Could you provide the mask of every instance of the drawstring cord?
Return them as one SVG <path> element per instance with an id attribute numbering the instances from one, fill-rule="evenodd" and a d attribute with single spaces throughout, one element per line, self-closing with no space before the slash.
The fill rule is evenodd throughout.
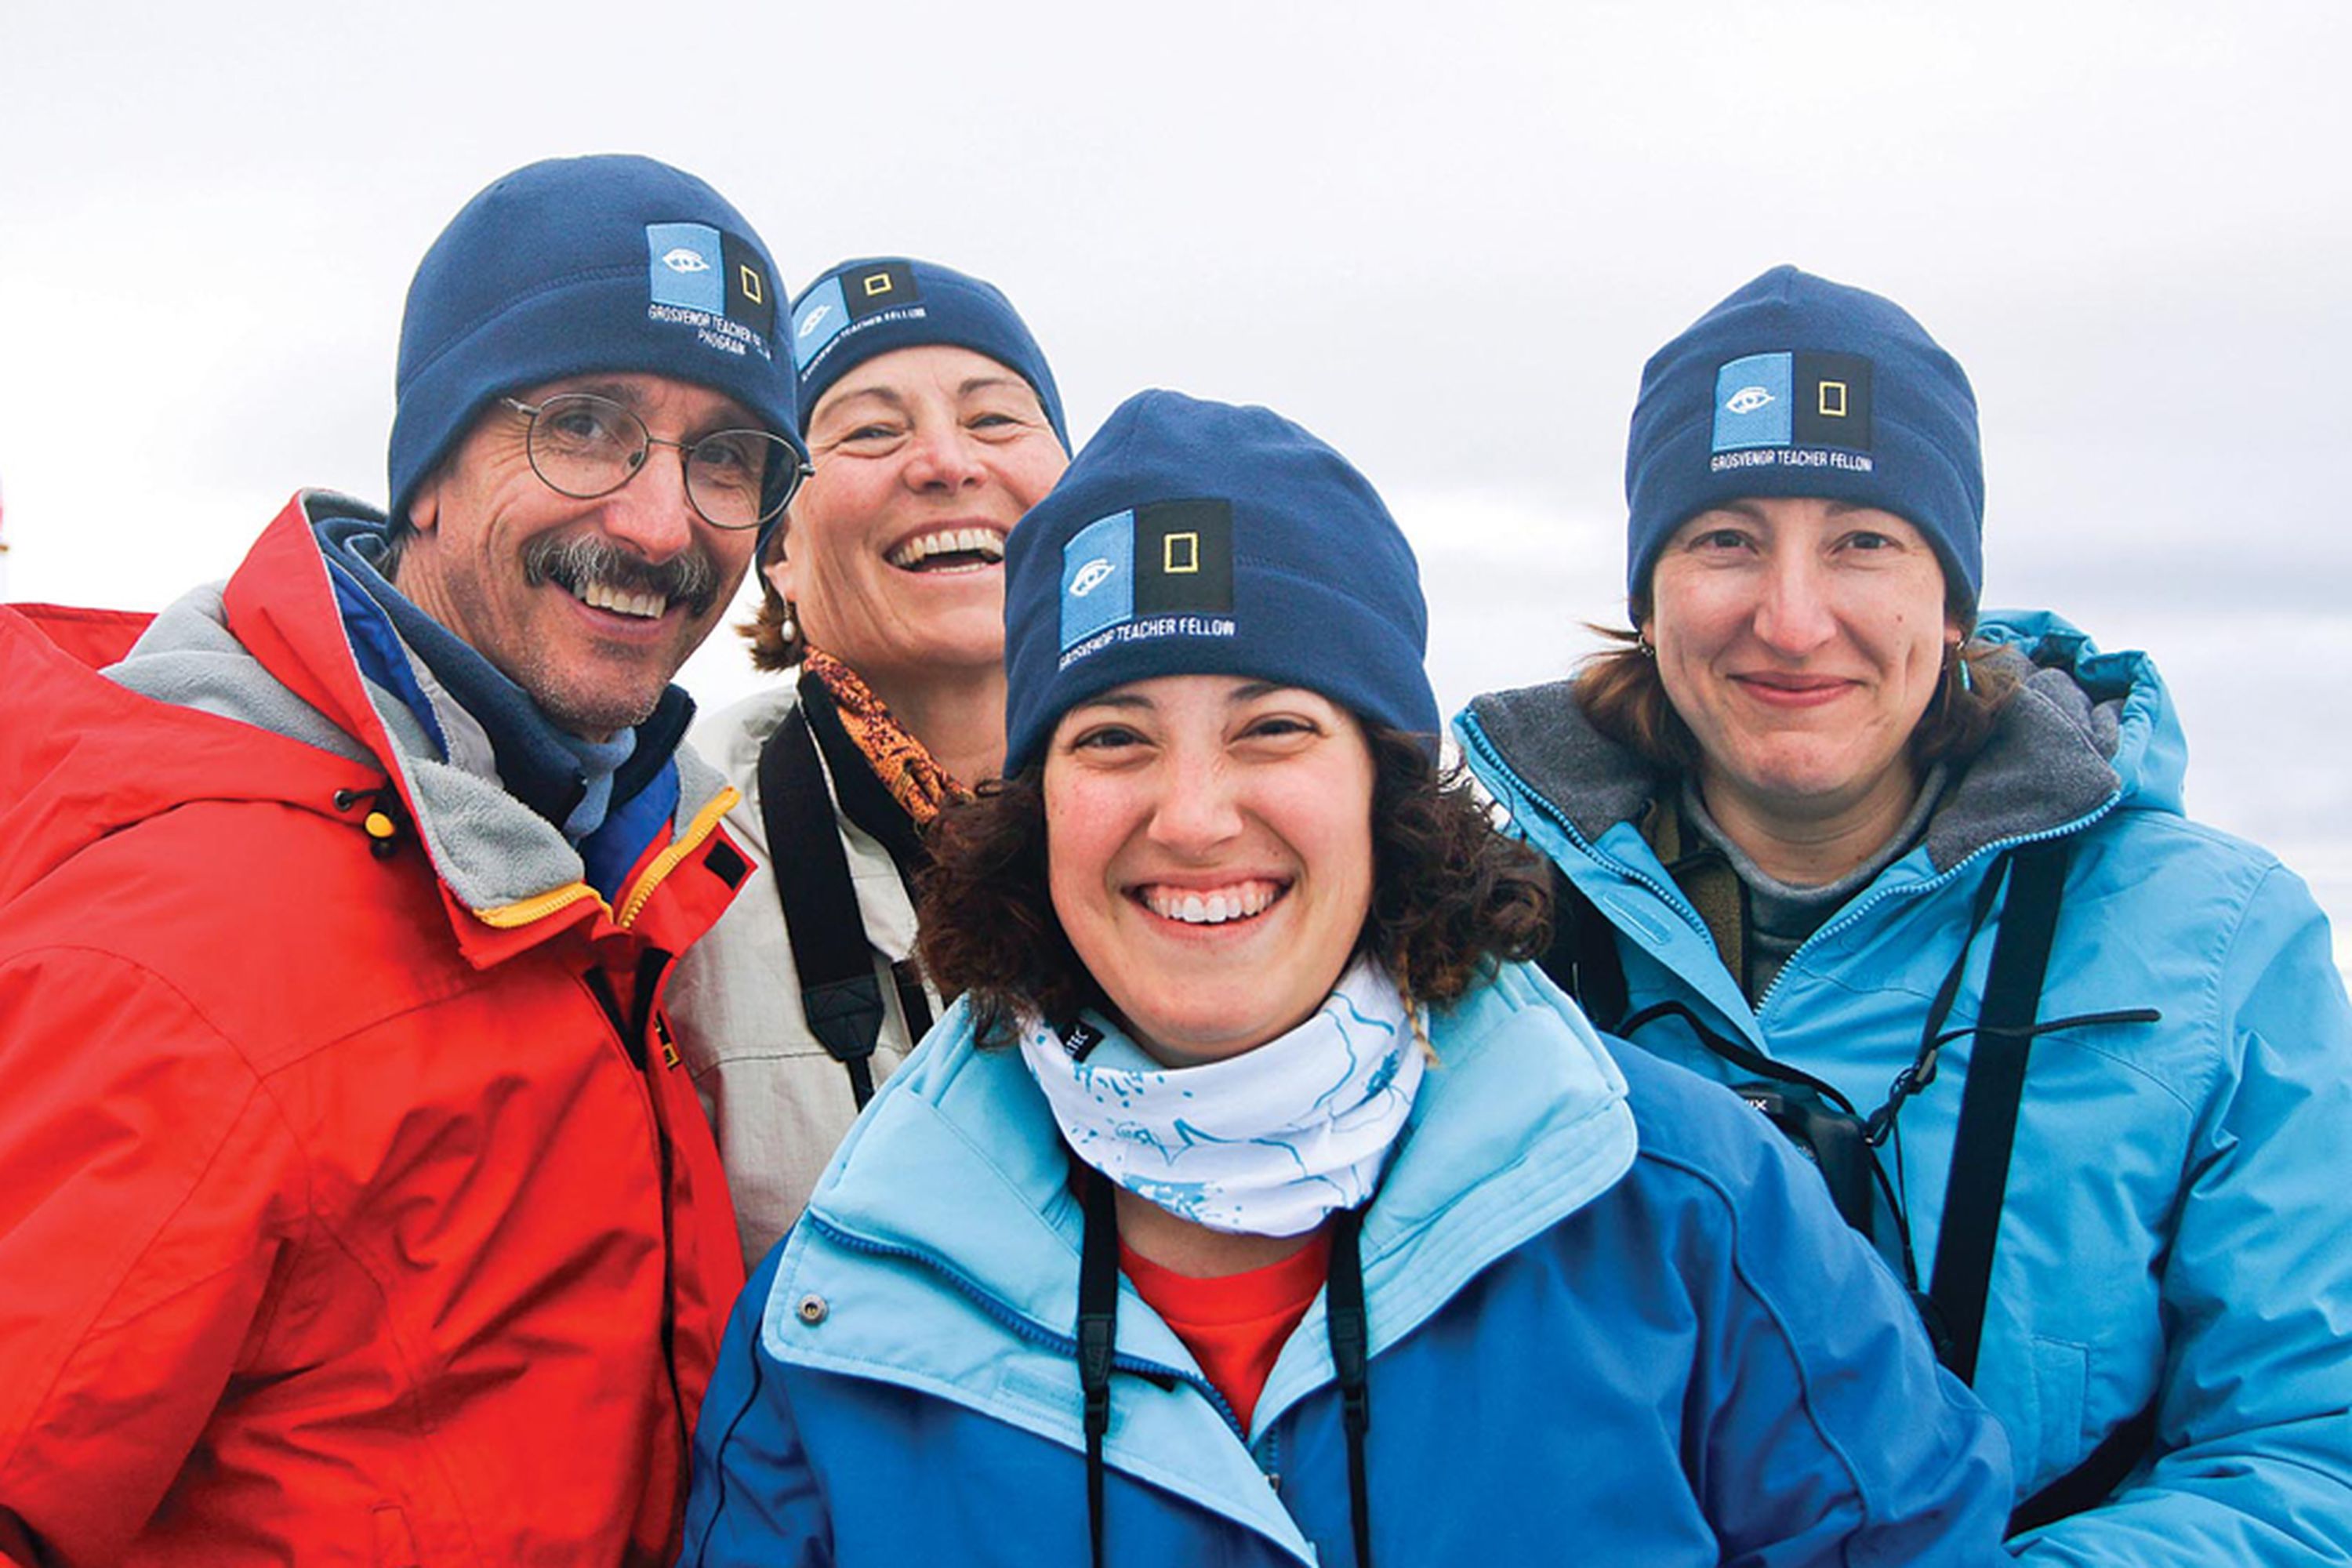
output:
<path id="1" fill-rule="evenodd" d="M 1973 1035 L 2020 1039 L 2036 1038 L 2046 1034 L 2088 1026 L 2161 1023 L 2163 1014 L 2157 1008 L 2141 1007 L 2092 1012 L 2037 1023 L 2026 1027 L 2006 1027 L 1974 1025 L 1946 1029 L 1929 1037 L 1915 1062 L 1895 1076 L 1888 1099 L 1864 1123 L 1864 1135 L 1874 1146 L 1883 1146 L 1903 1102 L 1935 1082 L 1941 1048 L 1955 1040 Z"/>
<path id="2" fill-rule="evenodd" d="M 1885 1145 L 1903 1104 L 1933 1083 L 1937 1076 L 1941 1049 L 1956 1039 L 1977 1034 L 2027 1039 L 2055 1031 L 2100 1025 L 2160 1023 L 2161 1012 L 2148 1007 L 2093 1012 L 2039 1023 L 2021 1028 L 1975 1025 L 1948 1029 L 1943 1027 L 1957 997 L 1971 951 L 2001 888 L 2009 881 L 2013 857 L 2005 855 L 1998 873 L 1984 879 L 1973 900 L 1968 931 L 1954 962 L 1943 980 L 1923 1024 L 1921 1041 L 1913 1062 L 1899 1071 L 1892 1082 L 1887 1100 L 1864 1121 L 1864 1136 L 1874 1148 Z"/>
<path id="3" fill-rule="evenodd" d="M 364 790 L 339 789 L 332 795 L 332 806 L 339 813 L 347 813 L 365 801 L 369 806 L 361 825 L 369 838 L 371 854 L 380 860 L 394 853 L 404 814 L 397 790 L 388 784 Z"/>

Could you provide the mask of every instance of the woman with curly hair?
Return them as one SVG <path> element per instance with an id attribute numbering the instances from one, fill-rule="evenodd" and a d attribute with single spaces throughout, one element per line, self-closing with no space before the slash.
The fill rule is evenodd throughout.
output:
<path id="1" fill-rule="evenodd" d="M 1573 1005 L 1530 967 L 1548 923 L 1541 864 L 1494 834 L 1466 786 L 1437 767 L 1423 602 L 1411 551 L 1370 485 L 1333 450 L 1276 416 L 1150 392 L 1125 404 L 1013 537 L 1007 565 L 1008 779 L 940 817 L 922 913 L 924 962 L 961 999 L 855 1129 L 793 1234 L 745 1291 L 700 1426 L 685 1563 L 1337 1564 L 1538 1562 L 1961 1564 L 1996 1561 L 2010 1478 L 1998 1428 L 1936 1363 L 1905 1297 L 1785 1146 L 1735 1098 L 1662 1063 L 1615 1063 Z"/>

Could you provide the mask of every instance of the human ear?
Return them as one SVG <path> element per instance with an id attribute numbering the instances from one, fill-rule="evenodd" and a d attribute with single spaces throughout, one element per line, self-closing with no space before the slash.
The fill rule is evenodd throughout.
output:
<path id="1" fill-rule="evenodd" d="M 439 505 L 439 490 L 446 469 L 438 468 L 421 483 L 409 504 L 407 518 L 410 528 L 420 534 L 430 534 L 437 526 Z"/>
<path id="2" fill-rule="evenodd" d="M 797 570 L 787 547 L 792 521 L 792 510 L 788 506 L 784 517 L 778 522 L 776 537 L 770 559 L 761 563 L 760 572 L 787 605 L 796 603 Z"/>

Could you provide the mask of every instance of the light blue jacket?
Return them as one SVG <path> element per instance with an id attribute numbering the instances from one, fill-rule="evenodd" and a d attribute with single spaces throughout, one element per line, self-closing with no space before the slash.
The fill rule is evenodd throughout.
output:
<path id="1" fill-rule="evenodd" d="M 1919 844 L 1828 919 L 1752 1008 L 1635 823 L 1664 782 L 1589 728 L 1561 684 L 1478 699 L 1454 726 L 1469 764 L 1528 839 L 1552 858 L 1614 926 L 1633 1008 L 1677 999 L 1726 1036 L 1836 1086 L 1867 1113 L 1915 1057 L 1927 1010 L 1968 928 L 1971 900 L 2005 847 L 2058 834 L 2076 839 L 2039 1017 L 2156 1007 L 2161 1023 L 2058 1030 L 2033 1043 L 1999 1237 L 1976 1388 L 2008 1427 L 2023 1498 L 2074 1466 L 2110 1431 L 2156 1400 L 2158 1450 L 2108 1504 L 2024 1538 L 2027 1562 L 2052 1564 L 2318 1564 L 2352 1559 L 2352 1023 L 2326 921 L 2302 883 L 2268 854 L 2182 816 L 2183 736 L 2151 664 L 2140 654 L 2103 654 L 2060 618 L 1989 616 L 1980 631 L 2044 665 L 2006 712 L 1992 740 L 1952 784 Z M 1899 1171 L 1922 1272 L 1934 1258 L 1971 1039 L 1947 1047 L 1937 1080 L 1900 1112 Z M 1671 1016 L 1637 1029 L 1638 1044 L 1726 1081 L 1745 1078 Z M 1976 942 L 1948 1026 L 1974 1023 L 1991 942 Z"/>
<path id="2" fill-rule="evenodd" d="M 1432 1021 L 1438 1055 L 1361 1232 L 1371 1341 L 1369 1496 L 1376 1557 L 1386 1565 L 1557 1562 L 1672 1565 L 2007 1563 L 1999 1537 L 2011 1484 L 1999 1426 L 1937 1366 L 1892 1275 L 1837 1219 L 1813 1177 L 1736 1099 L 1658 1062 L 1614 1063 L 1574 1009 L 1533 970 L 1512 968 Z M 746 1289 L 701 1416 L 685 1564 L 1083 1564 L 1087 1557 L 1081 1405 L 1072 1345 L 1082 1226 L 1058 1132 L 1016 1051 L 976 1051 L 959 1007 L 884 1089 L 838 1155 L 803 1219 Z M 1352 1563 L 1345 1451 L 1320 1299 L 1280 1353 L 1245 1438 L 1174 1333 L 1123 1287 L 1107 1457 L 1106 1559 L 1115 1565 Z"/>

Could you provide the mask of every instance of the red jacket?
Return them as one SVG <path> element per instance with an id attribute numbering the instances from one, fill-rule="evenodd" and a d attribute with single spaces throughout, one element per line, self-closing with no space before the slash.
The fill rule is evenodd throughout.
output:
<path id="1" fill-rule="evenodd" d="M 167 611 L 150 644 L 182 627 L 179 702 L 142 695 L 65 653 L 29 618 L 0 610 L 0 1559 L 27 1563 L 593 1564 L 667 1563 L 680 1511 L 688 1436 L 742 1269 L 717 1152 L 656 1005 L 670 960 L 725 907 L 744 863 L 715 826 L 733 793 L 682 758 L 681 804 L 668 833 L 646 847 L 616 909 L 586 886 L 559 834 L 491 784 L 397 748 L 353 661 L 301 496 L 269 527 L 218 600 Z"/>

